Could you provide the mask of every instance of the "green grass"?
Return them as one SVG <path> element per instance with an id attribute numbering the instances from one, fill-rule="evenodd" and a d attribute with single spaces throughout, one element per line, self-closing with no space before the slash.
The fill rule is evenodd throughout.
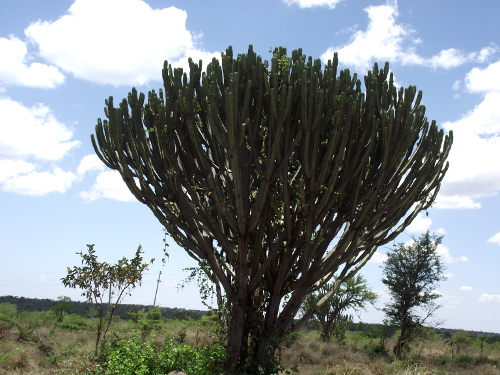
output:
<path id="1" fill-rule="evenodd" d="M 216 346 L 220 342 L 217 325 L 209 317 L 199 321 L 189 320 L 161 320 L 154 325 L 154 330 L 149 330 L 147 325 L 135 323 L 130 320 L 115 319 L 106 344 L 99 361 L 94 356 L 95 333 L 92 329 L 95 325 L 95 320 L 78 316 L 67 316 L 61 324 L 40 313 L 25 313 L 9 319 L 15 319 L 16 324 L 4 324 L 0 338 L 0 375 L 23 374 L 142 374 L 147 375 L 164 374 L 176 367 L 192 373 L 203 374 L 215 373 L 217 367 L 209 367 L 219 364 L 224 350 Z M 405 360 L 395 361 L 391 349 L 395 342 L 395 338 L 388 338 L 383 349 L 378 337 L 360 332 L 348 332 L 344 345 L 322 342 L 315 331 L 293 333 L 288 339 L 279 354 L 283 367 L 289 370 L 296 368 L 301 375 L 441 375 L 445 374 L 464 375 L 491 375 L 500 374 L 500 343 L 485 344 L 481 350 L 477 340 L 471 339 L 457 354 L 442 336 L 434 333 L 425 335 L 413 342 Z M 21 340 L 20 329 L 29 331 L 29 336 Z"/>

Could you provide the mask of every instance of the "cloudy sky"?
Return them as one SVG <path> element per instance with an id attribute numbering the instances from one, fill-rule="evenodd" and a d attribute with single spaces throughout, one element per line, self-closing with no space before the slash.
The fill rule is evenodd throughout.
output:
<path id="1" fill-rule="evenodd" d="M 81 263 L 75 252 L 86 250 L 86 244 L 94 244 L 100 259 L 112 262 L 123 256 L 131 257 L 140 243 L 147 258 L 163 258 L 163 231 L 148 208 L 134 201 L 117 174 L 106 169 L 94 155 L 90 140 L 98 117 L 104 117 L 104 100 L 112 95 L 119 101 L 134 87 L 143 92 L 161 87 L 161 69 L 164 60 L 185 68 L 188 57 L 208 61 L 232 44 L 235 53 L 246 52 L 250 43 L 263 58 L 270 58 L 269 50 L 277 46 L 302 49 L 307 55 L 327 61 L 337 50 L 342 67 L 363 75 L 374 64 L 389 61 L 399 86 L 415 85 L 423 91 L 428 119 L 435 119 L 446 131 L 453 130 L 456 139 L 449 159 L 451 166 L 434 207 L 420 216 L 396 242 L 405 242 L 427 230 L 444 235 L 441 255 L 446 263 L 448 279 L 439 288 L 441 308 L 437 317 L 445 327 L 500 332 L 500 144 L 500 27 L 497 19 L 500 3 L 496 1 L 469 2 L 418 0 L 397 1 L 371 0 L 261 0 L 251 1 L 85 0 L 25 0 L 13 2 L 0 1 L 0 252 L 0 294 L 55 299 L 63 294 L 79 300 L 79 291 L 64 289 L 60 281 L 67 267 Z M 195 263 L 168 238 L 170 256 L 164 267 L 157 261 L 151 266 L 144 283 L 126 302 L 152 304 L 158 273 L 162 271 L 157 300 L 164 307 L 203 308 L 194 286 L 178 293 L 176 286 L 188 275 L 181 270 Z M 387 249 L 381 248 L 361 273 L 381 296 L 379 308 L 387 301 L 379 270 Z M 384 314 L 372 308 L 359 317 L 365 322 L 380 322 Z"/>

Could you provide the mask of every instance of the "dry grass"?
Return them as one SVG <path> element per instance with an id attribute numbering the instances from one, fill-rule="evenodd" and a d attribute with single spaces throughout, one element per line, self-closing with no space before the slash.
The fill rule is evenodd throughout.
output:
<path id="1" fill-rule="evenodd" d="M 361 342 L 347 339 L 347 345 L 341 345 L 321 342 L 313 331 L 305 334 L 288 347 L 283 349 L 281 354 L 283 361 L 289 369 L 297 368 L 300 375 L 444 375 L 448 374 L 459 375 L 500 375 L 500 347 L 493 345 L 489 346 L 485 353 L 488 357 L 487 363 L 479 364 L 475 362 L 479 357 L 479 350 L 472 345 L 467 351 L 469 362 L 461 363 L 457 361 L 452 361 L 448 346 L 439 337 L 414 343 L 405 361 L 396 361 L 390 352 L 374 352 L 378 340 L 366 340 Z M 387 348 L 392 347 L 394 341 L 390 340 L 385 344 Z"/>
<path id="2" fill-rule="evenodd" d="M 461 363 L 451 360 L 451 353 L 441 337 L 437 336 L 414 343 L 406 361 L 395 361 L 391 353 L 385 353 L 375 350 L 378 340 L 374 339 L 360 339 L 356 333 L 349 333 L 346 345 L 321 342 L 316 332 L 307 332 L 296 336 L 294 341 L 290 340 L 280 353 L 282 361 L 288 369 L 297 368 L 300 375 L 443 375 L 447 374 L 460 375 L 500 375 L 500 345 L 487 345 L 482 354 L 490 359 L 478 365 L 479 350 L 476 346 L 470 345 L 463 354 L 468 355 Z M 95 342 L 95 334 L 90 331 L 75 331 L 54 327 L 54 323 L 46 323 L 32 332 L 33 343 L 18 342 L 18 333 L 14 327 L 6 331 L 0 341 L 0 375 L 34 374 L 53 375 L 59 374 L 66 375 L 85 374 L 87 368 L 92 366 L 91 360 Z M 217 340 L 212 327 L 186 321 L 172 321 L 162 326 L 154 335 L 154 342 L 161 346 L 166 338 L 192 345 L 205 345 Z M 122 337 L 132 335 L 134 326 L 131 322 L 119 321 L 112 329 Z M 386 344 L 387 349 L 394 343 L 390 339 Z"/>

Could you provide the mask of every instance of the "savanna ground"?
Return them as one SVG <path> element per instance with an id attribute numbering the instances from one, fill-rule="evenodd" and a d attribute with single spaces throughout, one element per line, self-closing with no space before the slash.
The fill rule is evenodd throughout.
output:
<path id="1" fill-rule="evenodd" d="M 214 318 L 205 317 L 198 321 L 190 320 L 143 319 L 138 321 L 114 319 L 107 339 L 108 351 L 104 350 L 100 362 L 94 356 L 96 334 L 92 329 L 96 322 L 96 318 L 85 318 L 75 314 L 67 315 L 62 323 L 57 323 L 51 311 L 43 312 L 24 312 L 5 320 L 0 319 L 0 375 L 21 374 L 134 374 L 163 374 L 146 369 L 146 350 L 153 356 L 164 350 L 175 351 L 177 347 L 190 348 L 214 348 L 220 340 L 221 336 Z M 288 338 L 279 354 L 285 371 L 292 374 L 317 375 L 385 375 L 398 374 L 413 375 L 454 374 L 491 375 L 500 374 L 500 342 L 488 343 L 487 339 L 473 338 L 464 333 L 447 338 L 430 330 L 425 330 L 413 343 L 404 361 L 395 360 L 390 349 L 396 340 L 394 336 L 381 341 L 380 332 L 367 325 L 359 330 L 348 332 L 343 345 L 333 342 L 325 343 L 320 340 L 317 331 L 306 331 L 295 333 Z M 124 370 L 129 359 L 143 363 L 137 370 Z M 111 353 L 109 348 L 116 348 L 124 344 L 129 352 L 121 352 L 121 357 Z M 210 361 L 214 352 L 209 351 L 198 358 Z M 114 360 L 116 364 L 102 367 L 105 356 L 108 361 Z"/>

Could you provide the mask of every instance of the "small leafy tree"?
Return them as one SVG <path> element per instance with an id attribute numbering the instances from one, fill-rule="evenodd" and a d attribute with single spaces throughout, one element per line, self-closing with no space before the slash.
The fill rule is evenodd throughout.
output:
<path id="1" fill-rule="evenodd" d="M 73 308 L 73 304 L 70 297 L 66 296 L 62 296 L 58 297 L 58 303 L 51 307 L 51 311 L 55 314 L 57 322 L 61 322 L 63 321 L 66 314 Z"/>
<path id="2" fill-rule="evenodd" d="M 142 251 L 142 247 L 139 246 L 134 257 L 130 260 L 124 257 L 113 265 L 106 262 L 98 262 L 93 245 L 87 245 L 88 249 L 87 253 L 80 252 L 76 253 L 82 257 L 82 267 L 74 266 L 71 270 L 68 266 L 66 278 L 62 278 L 63 285 L 72 288 L 79 288 L 85 290 L 81 295 L 86 297 L 88 303 L 93 304 L 97 311 L 98 321 L 96 332 L 95 354 L 97 354 L 100 340 L 104 340 L 108 331 L 116 307 L 122 300 L 126 294 L 131 294 L 131 290 L 141 284 L 144 271 L 147 270 L 149 264 L 143 262 Z"/>
<path id="3" fill-rule="evenodd" d="M 480 350 L 480 358 L 483 358 L 483 353 L 485 346 L 485 344 L 486 336 L 481 334 L 476 337 L 476 342 L 478 343 Z"/>
<path id="4" fill-rule="evenodd" d="M 144 340 L 147 334 L 160 329 L 162 321 L 161 311 L 160 307 L 155 306 L 148 310 L 142 309 L 135 311 L 129 311 L 128 314 L 132 321 L 137 324 L 140 330 L 142 339 Z"/>
<path id="5" fill-rule="evenodd" d="M 458 355 L 462 354 L 464 350 L 468 347 L 472 340 L 471 339 L 469 335 L 466 331 L 460 330 L 461 331 L 454 332 L 451 337 L 450 340 L 452 342 L 455 349 L 455 353 Z"/>
<path id="6" fill-rule="evenodd" d="M 416 328 L 422 325 L 429 318 L 433 316 L 436 310 L 441 307 L 434 302 L 439 296 L 435 291 L 439 283 L 443 278 L 444 265 L 436 249 L 444 237 L 432 235 L 428 231 L 408 244 L 401 243 L 392 250 L 387 253 L 388 257 L 383 266 L 383 276 L 382 281 L 389 290 L 392 300 L 383 309 L 390 323 L 398 325 L 400 329 L 399 337 L 393 351 L 397 358 L 401 358 L 407 345 L 412 339 Z"/>
<path id="7" fill-rule="evenodd" d="M 326 342 L 331 341 L 332 335 L 335 336 L 338 342 L 342 342 L 345 336 L 345 332 L 352 321 L 352 315 L 344 314 L 350 307 L 356 311 L 366 308 L 368 304 L 374 304 L 377 299 L 377 295 L 370 290 L 365 279 L 360 274 L 349 279 L 340 285 L 337 293 L 332 296 L 313 313 L 311 320 L 315 326 L 319 328 L 322 340 Z M 308 295 L 305 300 L 302 309 L 304 311 L 308 311 L 318 305 L 320 300 L 331 291 L 335 283 L 328 283 L 317 291 Z"/>

